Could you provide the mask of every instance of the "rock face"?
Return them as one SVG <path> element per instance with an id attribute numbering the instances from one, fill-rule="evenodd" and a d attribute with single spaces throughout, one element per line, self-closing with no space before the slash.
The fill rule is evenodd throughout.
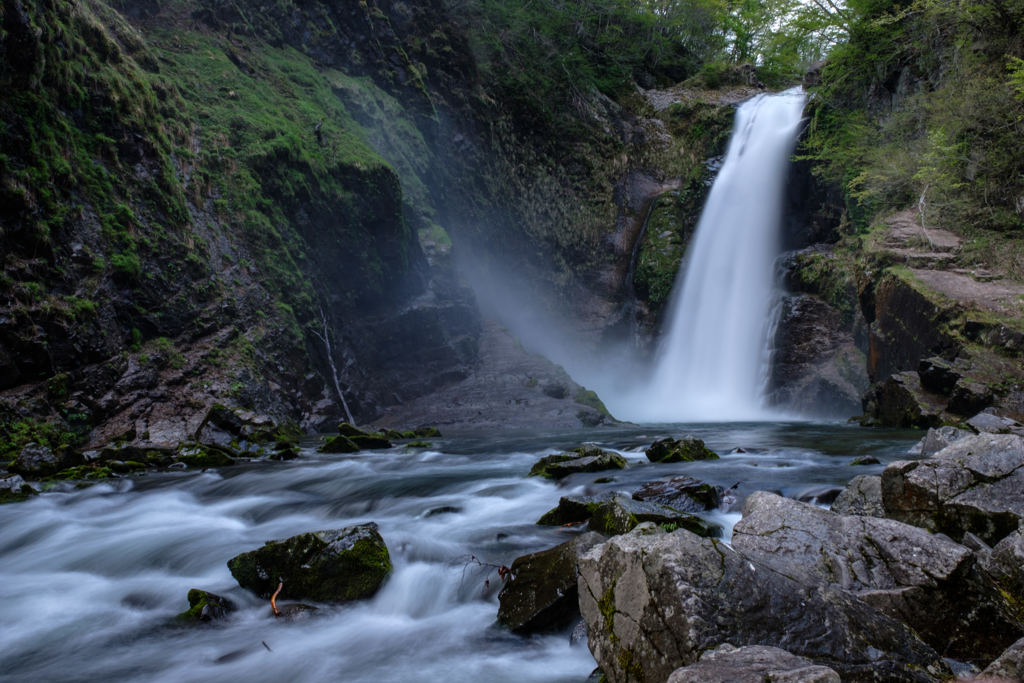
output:
<path id="1" fill-rule="evenodd" d="M 613 499 L 616 494 L 608 492 L 593 496 L 566 496 L 561 498 L 557 507 L 547 512 L 538 520 L 537 524 L 546 525 L 562 525 L 582 522 L 590 519 L 596 509 L 603 504 Z"/>
<path id="2" fill-rule="evenodd" d="M 831 511 L 841 515 L 855 515 L 875 517 L 884 517 L 884 509 L 882 505 L 881 476 L 859 476 L 852 479 L 832 504 Z"/>
<path id="3" fill-rule="evenodd" d="M 932 531 L 944 533 L 959 541 L 967 531 L 973 533 L 989 544 L 995 544 L 1017 529 L 1024 512 L 1024 437 L 1011 434 L 981 434 L 959 439 L 931 458 L 921 461 L 897 461 L 888 465 L 882 475 L 882 500 L 887 517 Z"/>
<path id="4" fill-rule="evenodd" d="M 703 440 L 690 436 L 677 440 L 669 438 L 658 439 L 644 452 L 651 462 L 661 463 L 690 462 L 700 460 L 710 460 L 719 459 L 719 455 L 706 448 Z"/>
<path id="5" fill-rule="evenodd" d="M 937 429 L 933 428 L 929 428 L 928 432 L 923 439 L 910 449 L 909 454 L 927 458 L 934 455 L 955 441 L 967 436 L 971 436 L 972 432 L 950 426 L 945 426 Z"/>
<path id="6" fill-rule="evenodd" d="M 675 509 L 671 507 L 654 503 L 638 501 L 618 495 L 595 508 L 590 519 L 590 529 L 609 536 L 625 534 L 645 522 L 682 528 L 704 537 L 720 536 L 722 531 L 720 527 L 709 523 L 701 518 Z"/>
<path id="7" fill-rule="evenodd" d="M 669 683 L 840 683 L 840 676 L 833 670 L 792 654 L 779 648 L 754 645 L 738 648 L 727 643 L 703 654 L 697 663 L 677 670 L 667 679 Z"/>
<path id="8" fill-rule="evenodd" d="M 35 443 L 30 443 L 23 448 L 18 456 L 8 469 L 13 473 L 32 478 L 40 478 L 52 475 L 61 470 L 84 463 L 82 457 L 70 451 L 65 451 L 57 455 L 50 449 Z"/>
<path id="9" fill-rule="evenodd" d="M 280 583 L 284 583 L 280 599 L 307 599 L 331 602 L 346 602 L 370 597 L 376 593 L 392 569 L 389 552 L 374 523 L 338 529 L 301 534 L 282 541 L 269 541 L 262 548 L 239 555 L 228 562 L 229 569 L 240 585 L 268 600 Z"/>
<path id="10" fill-rule="evenodd" d="M 981 681 L 989 681 L 1005 683 L 1024 680 L 1024 639 L 1021 639 L 1008 648 L 1003 654 L 985 668 L 976 680 Z"/>
<path id="11" fill-rule="evenodd" d="M 568 453 L 556 454 L 542 458 L 531 469 L 529 476 L 540 476 L 551 479 L 560 479 L 575 473 L 590 473 L 618 469 L 626 469 L 628 463 L 621 455 L 600 449 L 594 446 L 582 446 Z"/>
<path id="12" fill-rule="evenodd" d="M 721 505 L 723 491 L 722 487 L 706 484 L 686 476 L 669 479 L 649 482 L 632 494 L 634 500 L 667 505 L 684 512 L 698 512 L 716 509 Z"/>
<path id="13" fill-rule="evenodd" d="M 906 623 L 928 644 L 950 658 L 985 662 L 996 658 L 1005 648 L 1024 635 L 1020 609 L 1004 595 L 987 574 L 976 567 L 976 556 L 968 548 L 920 529 L 887 519 L 861 516 L 845 516 L 765 492 L 757 492 L 746 498 L 742 520 L 734 526 L 733 547 L 749 557 L 756 557 L 775 571 L 801 577 L 810 584 L 832 585 L 850 592 L 882 613 Z"/>
<path id="14" fill-rule="evenodd" d="M 188 595 L 189 609 L 178 616 L 179 619 L 190 622 L 207 622 L 225 619 L 228 613 L 234 609 L 232 603 L 218 595 L 197 589 L 190 589 Z"/>
<path id="15" fill-rule="evenodd" d="M 881 614 L 848 593 L 831 586 L 808 586 L 776 571 L 757 560 L 712 539 L 703 539 L 684 530 L 667 534 L 648 524 L 594 548 L 580 559 L 580 609 L 587 622 L 590 649 L 611 683 L 664 683 L 677 668 L 694 664 L 702 652 L 722 644 L 786 647 L 793 655 L 808 658 L 837 671 L 845 681 L 932 681 L 950 672 L 939 656 L 900 622 Z"/>
<path id="16" fill-rule="evenodd" d="M 875 416 L 882 426 L 906 428 L 914 427 L 923 428 L 939 427 L 943 421 L 944 397 L 925 390 L 917 374 L 912 372 L 904 372 L 889 376 L 885 381 L 878 384 L 865 396 L 864 413 Z"/>
<path id="17" fill-rule="evenodd" d="M 516 633 L 527 634 L 562 630 L 573 624 L 579 617 L 577 578 L 577 564 L 579 556 L 607 539 L 598 533 L 588 532 L 553 548 L 518 558 L 511 565 L 511 575 L 499 594 L 498 623 Z"/>

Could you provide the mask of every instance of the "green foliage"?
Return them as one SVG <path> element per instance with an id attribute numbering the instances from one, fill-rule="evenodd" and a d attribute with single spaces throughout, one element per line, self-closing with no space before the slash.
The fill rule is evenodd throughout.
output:
<path id="1" fill-rule="evenodd" d="M 79 446 L 82 442 L 82 436 L 68 430 L 65 424 L 59 421 L 47 422 L 32 418 L 20 418 L 20 416 L 12 416 L 7 418 L 0 419 L 0 462 L 11 462 L 28 443 L 37 443 L 51 449 L 57 449 L 69 446 Z"/>

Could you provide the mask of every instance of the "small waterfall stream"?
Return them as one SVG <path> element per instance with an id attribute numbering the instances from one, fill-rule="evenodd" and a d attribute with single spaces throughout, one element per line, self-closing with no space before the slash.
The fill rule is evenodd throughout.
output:
<path id="1" fill-rule="evenodd" d="M 783 193 L 789 163 L 800 125 L 805 96 L 799 88 L 775 95 L 759 95 L 738 107 L 733 134 L 721 169 L 710 192 L 683 267 L 677 277 L 663 341 L 650 382 L 629 401 L 628 413 L 619 417 L 647 422 L 711 421 L 764 419 L 763 401 L 767 340 L 777 302 L 773 281 L 773 265 L 779 251 Z"/>

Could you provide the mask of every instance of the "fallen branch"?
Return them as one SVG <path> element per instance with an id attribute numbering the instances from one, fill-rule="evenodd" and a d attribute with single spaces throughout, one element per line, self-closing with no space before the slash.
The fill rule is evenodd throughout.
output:
<path id="1" fill-rule="evenodd" d="M 280 617 L 281 613 L 276 604 L 276 600 L 283 587 L 283 582 L 280 582 L 278 588 L 274 593 L 271 598 L 271 605 L 273 613 L 275 617 Z"/>
<path id="2" fill-rule="evenodd" d="M 453 567 L 461 564 L 463 568 L 460 583 L 465 580 L 465 574 L 466 570 L 469 566 L 474 564 L 482 568 L 487 568 L 488 570 L 485 575 L 485 586 L 489 587 L 489 576 L 493 571 L 497 570 L 501 582 L 504 583 L 507 579 L 512 578 L 512 572 L 507 566 L 488 563 L 483 562 L 474 556 L 464 556 L 454 557 L 445 564 Z"/>

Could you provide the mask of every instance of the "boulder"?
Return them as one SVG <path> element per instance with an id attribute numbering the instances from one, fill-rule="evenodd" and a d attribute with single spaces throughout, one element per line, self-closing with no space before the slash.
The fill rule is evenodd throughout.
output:
<path id="1" fill-rule="evenodd" d="M 591 496 L 565 496 L 561 498 L 557 507 L 547 512 L 538 520 L 536 524 L 558 526 L 582 522 L 589 520 L 595 510 L 601 505 L 613 499 L 616 494 L 612 492 L 607 492 Z"/>
<path id="2" fill-rule="evenodd" d="M 1016 433 L 1020 434 L 1024 433 L 1024 427 L 1016 421 L 1008 418 L 997 416 L 988 412 L 982 412 L 967 420 L 967 424 L 979 433 L 1002 434 Z"/>
<path id="3" fill-rule="evenodd" d="M 832 504 L 831 511 L 842 515 L 856 515 L 884 518 L 884 509 L 882 505 L 881 486 L 881 476 L 859 476 L 852 479 Z"/>
<path id="4" fill-rule="evenodd" d="M 32 479 L 37 479 L 52 475 L 62 470 L 84 464 L 84 459 L 72 449 L 59 449 L 56 453 L 51 449 L 36 443 L 29 443 L 23 447 L 15 461 L 8 466 L 8 471 Z"/>
<path id="5" fill-rule="evenodd" d="M 991 405 L 994 400 L 994 394 L 989 387 L 962 379 L 955 386 L 950 394 L 947 410 L 957 415 L 969 416 L 975 414 Z"/>
<path id="6" fill-rule="evenodd" d="M 944 397 L 927 391 L 922 386 L 917 373 L 905 372 L 890 376 L 873 390 L 873 397 L 869 395 L 867 402 L 875 404 L 875 415 L 882 426 L 904 428 L 917 427 L 922 428 L 939 427 L 943 421 Z"/>
<path id="7" fill-rule="evenodd" d="M 333 454 L 358 452 L 360 448 L 356 443 L 349 438 L 343 435 L 338 436 L 325 439 L 318 452 Z"/>
<path id="8" fill-rule="evenodd" d="M 804 658 L 798 657 L 780 648 L 753 645 L 737 648 L 725 642 L 716 648 L 705 652 L 695 664 L 676 670 L 667 680 L 671 683 L 840 683 L 840 676 L 831 669 Z"/>
<path id="9" fill-rule="evenodd" d="M 633 500 L 617 494 L 611 500 L 596 507 L 590 519 L 589 526 L 591 530 L 611 536 L 627 533 L 642 523 L 647 522 L 667 526 L 672 530 L 682 528 L 704 537 L 721 536 L 723 530 L 719 526 L 712 524 L 701 518 L 675 509 L 671 507 L 654 503 Z"/>
<path id="10" fill-rule="evenodd" d="M 1016 642 L 986 667 L 976 679 L 978 681 L 998 681 L 1003 683 L 1024 681 L 1024 638 Z"/>
<path id="11" fill-rule="evenodd" d="M 881 463 L 876 457 L 872 456 L 861 456 L 856 458 L 849 463 L 850 466 L 860 466 L 877 465 Z"/>
<path id="12" fill-rule="evenodd" d="M 392 570 L 389 552 L 374 523 L 339 529 L 306 533 L 280 541 L 269 541 L 262 548 L 238 555 L 227 563 L 231 573 L 241 586 L 254 592 L 262 598 L 270 599 L 280 583 L 284 583 L 279 599 L 307 599 L 340 603 L 373 597 Z"/>
<path id="13" fill-rule="evenodd" d="M 517 558 L 512 564 L 510 576 L 499 594 L 498 623 L 504 627 L 522 635 L 563 630 L 579 619 L 577 576 L 577 564 L 579 556 L 607 539 L 595 532 L 588 532 L 553 548 Z"/>
<path id="14" fill-rule="evenodd" d="M 670 438 L 657 439 L 644 453 L 652 463 L 662 463 L 689 462 L 695 461 L 720 459 L 718 454 L 706 448 L 703 440 L 690 436 L 677 440 Z"/>
<path id="15" fill-rule="evenodd" d="M 919 362 L 917 371 L 921 386 L 928 391 L 940 394 L 949 393 L 962 377 L 961 371 L 950 362 L 938 357 L 926 358 Z"/>
<path id="16" fill-rule="evenodd" d="M 338 425 L 338 431 L 339 435 L 347 437 L 360 436 L 369 436 L 368 432 L 359 429 L 350 423 L 343 422 Z"/>
<path id="17" fill-rule="evenodd" d="M 727 642 L 739 647 L 757 645 L 785 648 L 795 656 L 808 658 L 839 673 L 843 680 L 856 683 L 880 680 L 930 682 L 951 673 L 940 657 L 905 626 L 834 586 L 804 584 L 714 539 L 704 539 L 683 529 L 668 534 L 647 523 L 590 550 L 579 561 L 580 608 L 587 623 L 589 649 L 611 683 L 664 683 L 676 669 L 696 663 L 703 652 Z"/>
<path id="18" fill-rule="evenodd" d="M 841 515 L 766 492 L 754 492 L 745 501 L 742 518 L 734 527 L 732 542 L 734 548 L 748 557 L 755 557 L 771 569 L 801 579 L 804 583 L 834 586 L 850 592 L 883 613 L 908 625 L 929 645 L 951 658 L 989 662 L 1024 634 L 1021 611 L 976 564 L 976 556 L 968 548 L 918 528 L 888 519 Z"/>
<path id="19" fill-rule="evenodd" d="M 594 446 L 587 445 L 575 449 L 568 453 L 555 454 L 543 458 L 533 465 L 528 476 L 540 476 L 552 479 L 560 479 L 575 473 L 590 473 L 616 469 L 620 470 L 628 467 L 627 461 L 619 454 L 603 450 Z"/>
<path id="20" fill-rule="evenodd" d="M 234 465 L 236 461 L 227 451 L 212 444 L 185 444 L 178 453 L 178 460 L 190 467 L 204 469 L 222 467 Z"/>
<path id="21" fill-rule="evenodd" d="M 972 432 L 950 426 L 946 426 L 938 428 L 929 428 L 926 436 L 908 451 L 908 454 L 927 458 L 937 453 L 955 441 L 961 438 L 972 435 Z"/>
<path id="22" fill-rule="evenodd" d="M 897 461 L 889 464 L 882 473 L 882 500 L 886 517 L 947 535 L 959 541 L 966 532 L 971 532 L 992 546 L 1017 529 L 1024 511 L 1024 437 L 1013 435 L 980 434 L 959 439 L 932 457 L 922 461 Z"/>
<path id="23" fill-rule="evenodd" d="M 684 512 L 698 512 L 717 509 L 721 504 L 724 491 L 722 487 L 706 484 L 692 478 L 685 476 L 645 483 L 642 487 L 631 495 L 634 500 L 656 503 L 670 506 Z"/>
<path id="24" fill-rule="evenodd" d="M 205 444 L 214 444 L 220 446 L 231 446 L 235 443 L 242 441 L 258 443 L 277 440 L 281 438 L 299 438 L 303 433 L 293 422 L 287 421 L 280 423 L 268 415 L 262 415 L 222 404 L 214 404 L 209 409 L 194 436 L 195 441 Z"/>
<path id="25" fill-rule="evenodd" d="M 413 430 L 413 435 L 418 438 L 443 438 L 441 433 L 437 427 L 424 427 Z"/>
<path id="26" fill-rule="evenodd" d="M 370 434 L 362 436 L 357 435 L 346 437 L 361 450 L 388 449 L 394 447 L 389 439 L 379 434 Z"/>
<path id="27" fill-rule="evenodd" d="M 16 502 L 21 502 L 37 494 L 36 490 L 26 483 L 20 475 L 12 474 L 0 476 L 0 504 Z"/>
<path id="28" fill-rule="evenodd" d="M 228 613 L 234 609 L 233 604 L 221 596 L 198 589 L 190 589 L 187 595 L 189 609 L 177 616 L 180 620 L 191 622 L 206 622 L 226 619 Z"/>
<path id="29" fill-rule="evenodd" d="M 1000 586 L 1004 590 L 1020 602 L 1024 604 L 1024 537 L 1020 529 L 1002 539 L 994 548 L 977 548 L 976 552 L 982 560 L 984 568 Z M 978 538 L 977 543 L 983 543 Z"/>

